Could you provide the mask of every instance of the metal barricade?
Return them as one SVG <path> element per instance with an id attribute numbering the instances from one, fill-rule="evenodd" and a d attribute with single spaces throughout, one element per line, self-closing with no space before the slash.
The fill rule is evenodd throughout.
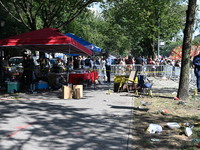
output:
<path id="1" fill-rule="evenodd" d="M 142 65 L 135 64 L 131 65 L 123 65 L 125 66 L 119 65 L 112 65 L 111 68 L 111 75 L 129 75 L 131 70 L 136 71 L 134 70 L 140 69 L 141 71 L 137 72 L 144 74 L 148 76 L 159 77 L 167 77 L 169 79 L 177 79 L 177 81 L 180 77 L 181 67 L 177 67 L 170 65 L 154 65 L 148 64 Z M 190 73 L 190 82 L 194 84 L 196 84 L 196 78 L 194 74 L 194 70 L 195 69 L 191 68 Z"/>

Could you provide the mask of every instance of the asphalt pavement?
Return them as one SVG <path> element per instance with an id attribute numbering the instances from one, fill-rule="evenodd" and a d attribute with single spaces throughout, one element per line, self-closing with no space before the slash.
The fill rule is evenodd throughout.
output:
<path id="1" fill-rule="evenodd" d="M 109 94 L 108 89 L 113 89 L 113 85 L 104 85 L 97 85 L 96 89 L 90 88 L 84 90 L 84 97 L 80 99 L 70 99 L 66 100 L 62 99 L 61 90 L 55 91 L 44 91 L 32 94 L 24 93 L 19 93 L 12 95 L 0 95 L 0 149 L 3 150 L 110 150 L 114 149 L 119 150 L 126 150 L 131 148 L 131 130 L 133 115 L 133 110 L 134 100 L 133 95 L 127 95 L 127 93 L 116 93 L 112 92 Z"/>

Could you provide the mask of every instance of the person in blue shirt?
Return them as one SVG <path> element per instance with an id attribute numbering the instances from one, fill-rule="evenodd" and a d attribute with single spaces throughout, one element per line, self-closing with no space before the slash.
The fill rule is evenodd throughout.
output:
<path id="1" fill-rule="evenodd" d="M 200 52 L 199 54 L 195 56 L 193 60 L 194 72 L 197 79 L 197 88 L 199 93 L 200 91 Z"/>

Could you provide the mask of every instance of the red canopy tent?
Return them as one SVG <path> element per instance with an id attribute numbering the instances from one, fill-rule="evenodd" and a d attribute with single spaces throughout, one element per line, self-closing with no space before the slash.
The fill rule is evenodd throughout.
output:
<path id="1" fill-rule="evenodd" d="M 67 53 L 71 54 L 88 55 L 92 55 L 92 51 L 88 49 L 76 41 L 69 37 L 61 33 L 58 29 L 49 28 L 45 28 L 43 29 L 37 30 L 25 33 L 24 33 L 14 36 L 4 39 L 0 40 L 0 47 L 20 47 L 27 48 L 27 49 L 53 53 Z"/>

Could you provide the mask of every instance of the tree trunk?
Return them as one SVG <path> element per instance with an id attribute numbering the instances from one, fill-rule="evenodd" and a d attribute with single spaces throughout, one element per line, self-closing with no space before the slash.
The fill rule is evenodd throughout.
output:
<path id="1" fill-rule="evenodd" d="M 188 5 L 187 15 L 186 19 L 186 23 L 184 31 L 184 37 L 182 49 L 182 56 L 181 71 L 179 83 L 179 87 L 177 96 L 179 99 L 186 100 L 189 98 L 189 81 L 190 63 L 190 57 L 191 45 L 193 30 L 194 22 L 195 18 L 196 4 L 196 0 L 189 0 Z"/>

